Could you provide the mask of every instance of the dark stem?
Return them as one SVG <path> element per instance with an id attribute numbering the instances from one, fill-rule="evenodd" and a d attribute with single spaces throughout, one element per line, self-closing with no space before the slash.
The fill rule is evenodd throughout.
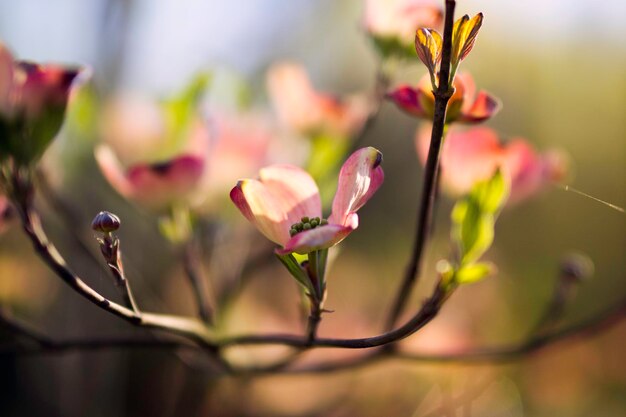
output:
<path id="1" fill-rule="evenodd" d="M 307 339 L 309 346 L 316 340 L 317 330 L 321 321 L 321 315 L 322 311 L 321 306 L 319 301 L 312 298 L 310 298 L 310 303 L 311 303 L 307 326 Z"/>
<path id="2" fill-rule="evenodd" d="M 423 188 L 417 216 L 415 236 L 411 258 L 407 266 L 403 280 L 396 297 L 386 323 L 386 329 L 392 329 L 405 307 L 413 288 L 417 282 L 426 242 L 429 236 L 429 230 L 432 220 L 434 204 L 437 192 L 437 175 L 439 164 L 439 158 L 445 127 L 447 104 L 453 92 L 449 84 L 450 64 L 452 45 L 452 30 L 454 23 L 455 0 L 446 0 L 445 20 L 443 46 L 438 88 L 434 91 L 435 103 L 433 125 L 429 150 L 424 173 Z"/>
<path id="3" fill-rule="evenodd" d="M 68 285 L 81 296 L 102 309 L 131 323 L 145 328 L 162 330 L 172 334 L 180 335 L 196 343 L 201 347 L 209 351 L 222 368 L 228 369 L 228 364 L 222 360 L 218 353 L 218 347 L 212 342 L 213 335 L 203 322 L 191 318 L 143 312 L 139 314 L 133 310 L 108 299 L 100 294 L 70 270 L 64 259 L 48 239 L 41 226 L 40 220 L 33 208 L 34 189 L 28 179 L 21 178 L 17 171 L 13 176 L 13 186 L 12 199 L 20 216 L 24 232 L 31 241 L 35 251 L 51 270 Z"/>
<path id="4" fill-rule="evenodd" d="M 183 248 L 183 265 L 187 276 L 191 285 L 198 309 L 198 315 L 206 324 L 213 324 L 213 312 L 208 297 L 208 291 L 205 279 L 202 273 L 202 268 L 198 259 L 199 249 L 195 240 L 192 236 Z"/>
<path id="5" fill-rule="evenodd" d="M 377 347 L 398 341 L 411 335 L 429 323 L 438 313 L 441 307 L 452 292 L 454 288 L 446 289 L 438 282 L 432 296 L 426 300 L 420 310 L 402 326 L 391 331 L 372 337 L 350 339 L 318 338 L 311 342 L 301 336 L 277 334 L 240 336 L 224 339 L 216 343 L 221 347 L 237 345 L 251 345 L 280 344 L 295 347 L 332 347 L 354 349 L 363 349 Z"/>
<path id="6" fill-rule="evenodd" d="M 116 286 L 120 289 L 121 294 L 127 307 L 131 308 L 138 317 L 141 314 L 138 306 L 134 298 L 131 288 L 127 279 L 123 271 L 123 266 L 121 260 L 121 256 L 118 251 L 115 264 L 113 263 L 107 262 L 107 265 L 114 277 L 116 282 Z"/>

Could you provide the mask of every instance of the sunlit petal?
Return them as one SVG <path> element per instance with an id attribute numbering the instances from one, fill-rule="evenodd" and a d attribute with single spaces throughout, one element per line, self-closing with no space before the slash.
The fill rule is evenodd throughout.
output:
<path id="1" fill-rule="evenodd" d="M 501 102 L 495 97 L 484 91 L 480 91 L 472 105 L 466 112 L 462 112 L 459 118 L 459 121 L 470 123 L 479 123 L 492 117 L 502 108 Z"/>
<path id="2" fill-rule="evenodd" d="M 346 226 L 350 215 L 361 208 L 372 196 L 381 185 L 384 179 L 384 174 L 381 166 L 382 158 L 382 154 L 375 148 L 369 147 L 360 149 L 353 153 L 343 165 L 339 175 L 337 192 L 333 201 L 332 212 L 328 222 Z"/>

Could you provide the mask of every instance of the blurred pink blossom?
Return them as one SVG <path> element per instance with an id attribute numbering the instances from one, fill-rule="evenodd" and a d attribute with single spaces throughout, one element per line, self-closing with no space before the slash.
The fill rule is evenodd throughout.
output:
<path id="1" fill-rule="evenodd" d="M 346 138 L 356 133 L 361 129 L 371 110 L 371 102 L 363 95 L 356 94 L 343 98 L 339 98 L 330 94 L 316 91 L 303 67 L 295 63 L 283 62 L 272 65 L 267 74 L 267 88 L 273 105 L 278 115 L 279 121 L 289 129 L 303 135 L 326 134 L 340 138 Z"/>
<path id="2" fill-rule="evenodd" d="M 486 127 L 474 127 L 466 130 L 450 129 L 445 138 L 441 158 L 441 182 L 445 190 L 454 195 L 466 194 L 477 181 L 488 179 L 499 166 L 510 181 L 511 191 L 509 202 L 514 203 L 534 195 L 550 183 L 564 178 L 567 171 L 567 161 L 565 155 L 556 151 L 550 151 L 539 155 L 526 140 L 521 138 L 514 138 L 503 144 L 495 131 Z M 421 162 L 425 163 L 430 141 L 431 127 L 427 125 L 419 129 L 416 136 L 416 145 Z"/>
<path id="3" fill-rule="evenodd" d="M 20 164 L 29 163 L 40 157 L 62 126 L 72 84 L 79 74 L 79 68 L 71 68 L 53 64 L 39 64 L 23 61 L 16 61 L 9 50 L 0 41 L 0 126 L 2 137 L 0 144 L 0 159 L 6 154 L 11 155 Z"/>
<path id="4" fill-rule="evenodd" d="M 437 29 L 441 27 L 443 19 L 443 11 L 441 7 L 441 2 L 433 0 L 366 0 L 363 21 L 364 29 L 372 35 L 381 38 L 396 38 L 402 45 L 413 46 L 416 29 L 423 27 Z"/>
<path id="5" fill-rule="evenodd" d="M 203 194 L 207 197 L 204 204 L 210 207 L 226 198 L 231 187 L 239 178 L 252 176 L 270 162 L 272 149 L 276 145 L 279 138 L 268 117 L 263 114 L 250 112 L 242 113 L 236 113 L 221 111 L 212 111 L 210 116 L 211 138 L 210 160 L 204 175 L 202 188 Z"/>
<path id="6" fill-rule="evenodd" d="M 154 209 L 164 208 L 177 202 L 188 202 L 194 197 L 204 173 L 209 152 L 209 126 L 199 115 L 195 117 L 179 132 L 174 133 L 164 111 L 157 102 L 134 96 L 119 96 L 110 100 L 105 106 L 102 116 L 101 131 L 104 143 L 96 148 L 95 155 L 98 163 L 105 177 L 120 194 L 141 204 Z"/>
<path id="7" fill-rule="evenodd" d="M 262 169 L 259 173 L 259 179 L 248 179 L 240 180 L 230 193 L 231 199 L 244 216 L 268 238 L 283 247 L 275 252 L 279 254 L 296 253 L 305 254 L 312 251 L 330 247 L 340 242 L 359 226 L 357 211 L 368 201 L 383 182 L 384 174 L 381 166 L 382 156 L 378 150 L 370 147 L 357 150 L 345 162 L 340 172 L 336 194 L 333 201 L 332 212 L 327 222 L 322 219 L 322 205 L 318 187 L 312 177 L 303 169 L 290 165 L 273 165 Z M 296 233 L 290 233 L 290 229 L 298 222 L 308 223 L 309 218 L 321 223 L 313 225 L 311 229 L 300 230 Z"/>

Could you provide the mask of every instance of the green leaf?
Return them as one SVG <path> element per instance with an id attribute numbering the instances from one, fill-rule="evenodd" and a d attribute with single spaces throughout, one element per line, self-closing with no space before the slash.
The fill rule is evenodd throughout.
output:
<path id="1" fill-rule="evenodd" d="M 473 283 L 478 281 L 484 278 L 495 271 L 495 267 L 492 263 L 475 263 L 474 264 L 462 266 L 456 271 L 453 278 L 456 283 L 461 284 Z"/>
<path id="2" fill-rule="evenodd" d="M 452 239 L 458 247 L 462 265 L 466 265 L 476 261 L 487 251 L 493 242 L 494 236 L 495 218 L 502 207 L 508 195 L 508 184 L 498 169 L 491 179 L 477 183 L 469 194 L 457 202 L 452 211 L 451 217 L 452 221 Z"/>
<path id="3" fill-rule="evenodd" d="M 310 294 L 315 294 L 315 290 L 312 285 L 307 274 L 300 265 L 296 259 L 293 254 L 281 255 L 276 254 L 276 256 L 289 272 L 304 289 Z"/>
<path id="4" fill-rule="evenodd" d="M 178 152 L 188 139 L 189 130 L 193 127 L 193 123 L 198 116 L 198 105 L 209 86 L 210 74 L 206 73 L 202 73 L 194 77 L 190 82 L 179 94 L 172 98 L 163 102 L 162 105 L 167 127 L 167 142 L 153 159 L 158 160 L 166 160 L 172 155 Z"/>
<path id="5" fill-rule="evenodd" d="M 495 214 L 499 212 L 509 196 L 509 187 L 508 183 L 503 176 L 499 168 L 490 179 L 486 181 L 479 182 L 472 191 L 471 194 L 476 200 L 482 211 L 488 213 Z"/>

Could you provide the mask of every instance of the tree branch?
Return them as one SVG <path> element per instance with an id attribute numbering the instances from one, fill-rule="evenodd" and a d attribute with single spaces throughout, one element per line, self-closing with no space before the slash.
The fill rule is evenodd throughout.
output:
<path id="1" fill-rule="evenodd" d="M 392 329 L 405 307 L 413 288 L 417 282 L 422 259 L 432 220 L 433 208 L 437 191 L 437 177 L 440 153 L 445 126 L 447 105 L 453 91 L 449 83 L 451 54 L 452 48 L 452 31 L 454 23 L 455 0 L 446 0 L 445 20 L 443 46 L 438 88 L 434 91 L 435 103 L 433 126 L 429 150 L 424 173 L 423 189 L 417 215 L 415 238 L 411 257 L 407 266 L 403 280 L 396 297 L 386 323 L 386 329 Z"/>

